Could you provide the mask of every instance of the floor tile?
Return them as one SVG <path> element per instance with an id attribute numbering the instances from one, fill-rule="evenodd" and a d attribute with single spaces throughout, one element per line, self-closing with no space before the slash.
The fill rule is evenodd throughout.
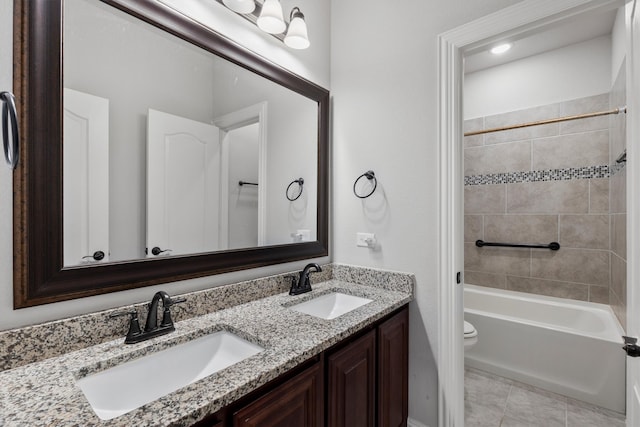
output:
<path id="1" fill-rule="evenodd" d="M 624 417 L 615 415 L 610 415 L 601 410 L 593 409 L 587 407 L 571 405 L 567 405 L 567 427 L 625 427 L 625 422 Z"/>
<path id="2" fill-rule="evenodd" d="M 524 384 L 471 368 L 466 368 L 465 373 L 465 427 L 472 427 L 625 427 L 625 416 L 617 413 Z"/>
<path id="3" fill-rule="evenodd" d="M 544 420 L 536 420 L 522 421 L 511 417 L 505 416 L 501 422 L 500 427 L 548 427 Z"/>
<path id="4" fill-rule="evenodd" d="M 504 411 L 511 386 L 511 382 L 503 378 L 485 375 L 476 371 L 470 371 L 465 374 L 465 401 L 471 402 L 478 405 L 481 405 L 490 410 L 502 414 Z"/>
<path id="5" fill-rule="evenodd" d="M 505 413 L 506 416 L 522 422 L 528 422 L 533 427 L 532 423 L 542 426 L 549 427 L 565 427 L 566 411 L 567 406 L 566 401 L 557 400 L 543 392 L 529 390 L 514 385 L 508 398 Z"/>
<path id="6" fill-rule="evenodd" d="M 465 427 L 500 427 L 500 425 L 503 414 L 502 410 L 498 411 L 485 406 L 481 404 L 465 401 Z"/>

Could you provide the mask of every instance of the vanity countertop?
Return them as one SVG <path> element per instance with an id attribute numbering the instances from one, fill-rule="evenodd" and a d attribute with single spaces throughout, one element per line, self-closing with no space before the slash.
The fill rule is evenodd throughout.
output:
<path id="1" fill-rule="evenodd" d="M 8 426 L 39 425 L 56 426 L 89 425 L 124 426 L 189 425 L 229 404 L 402 306 L 413 300 L 412 290 L 390 290 L 382 287 L 358 284 L 346 280 L 331 279 L 313 286 L 313 292 L 296 296 L 282 293 L 185 320 L 176 322 L 176 332 L 137 344 L 125 345 L 121 338 L 1 372 L 2 395 L 0 403 L 0 425 Z M 262 346 L 265 350 L 243 361 L 121 416 L 107 421 L 102 421 L 97 417 L 75 382 L 78 378 L 215 331 L 226 329 Z M 337 291 L 374 300 L 367 304 L 332 320 L 325 320 L 291 310 L 286 307 L 333 291 Z"/>

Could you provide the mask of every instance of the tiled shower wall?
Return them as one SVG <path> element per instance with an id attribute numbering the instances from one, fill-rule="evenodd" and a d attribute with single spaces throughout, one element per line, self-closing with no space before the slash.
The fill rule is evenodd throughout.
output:
<path id="1" fill-rule="evenodd" d="M 609 224 L 622 221 L 609 208 L 610 156 L 617 157 L 618 153 L 610 153 L 610 116 L 592 118 L 465 137 L 465 283 L 609 304 L 610 298 L 620 297 L 619 292 L 611 287 L 612 265 L 623 261 L 623 257 L 612 262 L 610 235 L 619 231 Z M 549 105 L 465 121 L 465 132 L 610 109 L 610 97 L 610 93 Z M 486 241 L 519 243 L 560 243 L 561 250 L 478 247 L 473 244 L 478 238 Z"/>
<path id="2" fill-rule="evenodd" d="M 626 268 L 627 264 L 626 257 L 626 163 L 617 164 L 616 159 L 626 148 L 626 114 L 610 116 L 610 153 L 609 157 L 612 167 L 610 181 L 610 204 L 611 264 L 609 302 L 623 327 L 626 331 Z M 626 81 L 625 64 L 623 63 L 611 92 L 610 101 L 612 107 L 616 108 L 626 105 Z"/>

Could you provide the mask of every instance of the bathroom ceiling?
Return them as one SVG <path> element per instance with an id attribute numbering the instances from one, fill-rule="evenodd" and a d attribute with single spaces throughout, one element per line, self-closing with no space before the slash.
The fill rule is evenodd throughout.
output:
<path id="1" fill-rule="evenodd" d="M 616 9 L 602 13 L 588 14 L 561 24 L 551 25 L 533 34 L 528 34 L 524 37 L 519 39 L 508 39 L 501 42 L 513 42 L 513 48 L 503 55 L 493 55 L 487 50 L 498 42 L 479 51 L 473 52 L 465 57 L 465 73 L 470 73 L 541 53 L 584 41 L 597 37 L 611 34 L 616 14 Z"/>

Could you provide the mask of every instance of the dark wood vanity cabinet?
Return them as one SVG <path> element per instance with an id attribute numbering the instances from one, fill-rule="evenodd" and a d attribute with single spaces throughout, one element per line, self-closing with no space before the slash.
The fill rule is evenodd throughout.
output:
<path id="1" fill-rule="evenodd" d="M 348 339 L 345 344 L 334 352 L 328 351 L 327 362 L 327 426 L 332 427 L 401 427 L 407 425 L 408 409 L 408 309 L 405 308 L 378 324 L 376 328 L 355 339 Z"/>
<path id="2" fill-rule="evenodd" d="M 390 316 L 344 340 L 336 345 L 211 416 L 199 422 L 195 426 L 221 427 L 406 427 L 408 412 L 408 309 L 407 305 Z"/>
<path id="3" fill-rule="evenodd" d="M 378 346 L 378 369 L 377 376 L 378 404 L 377 411 L 378 419 L 377 426 L 382 427 L 398 427 L 407 426 L 408 410 L 408 310 L 406 308 L 380 325 L 377 330 Z"/>
<path id="4" fill-rule="evenodd" d="M 376 381 L 376 331 L 374 329 L 327 357 L 327 413 L 328 425 L 334 427 L 366 427 L 373 426 L 375 422 Z"/>
<path id="5" fill-rule="evenodd" d="M 324 426 L 323 407 L 323 374 L 320 363 L 316 363 L 311 367 L 235 412 L 233 416 L 233 427 L 297 427 L 301 426 L 320 427 Z"/>

